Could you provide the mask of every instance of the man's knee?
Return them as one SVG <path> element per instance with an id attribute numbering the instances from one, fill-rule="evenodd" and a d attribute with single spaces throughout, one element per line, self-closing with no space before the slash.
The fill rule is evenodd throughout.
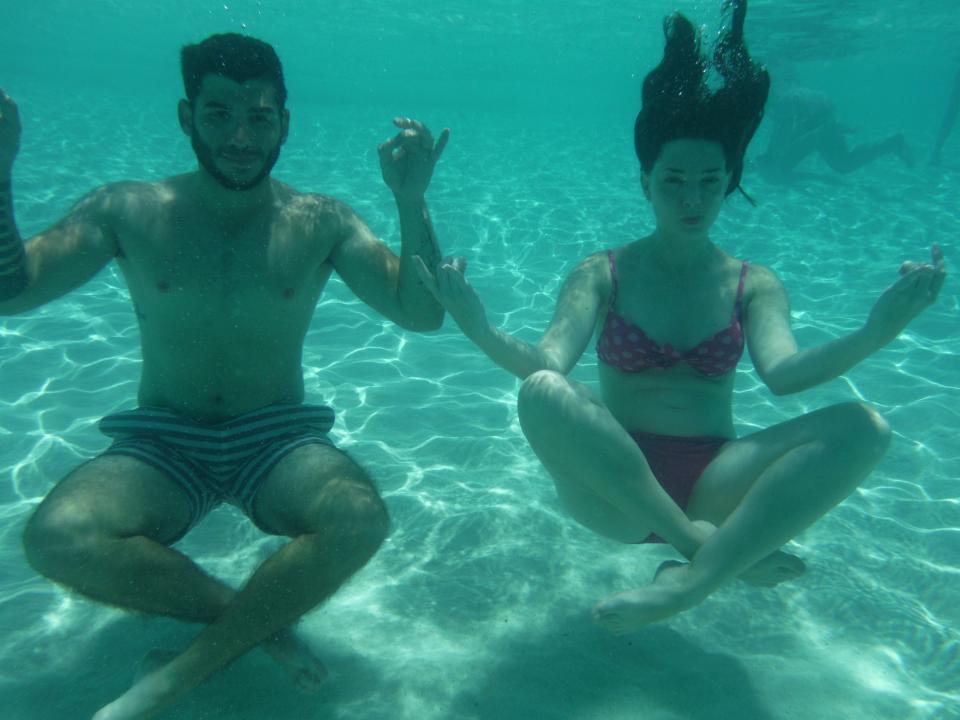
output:
<path id="1" fill-rule="evenodd" d="M 355 479 L 336 479 L 330 481 L 322 494 L 312 505 L 309 512 L 310 524 L 314 532 L 327 535 L 332 542 L 365 559 L 373 555 L 386 539 L 390 524 L 389 515 L 385 504 L 373 486 L 367 482 L 359 482 Z"/>
<path id="2" fill-rule="evenodd" d="M 76 505 L 48 500 L 41 504 L 28 521 L 23 533 L 22 539 L 26 560 L 38 573 L 56 579 L 63 569 L 72 567 L 90 557 L 96 544 L 96 530 L 89 518 Z"/>

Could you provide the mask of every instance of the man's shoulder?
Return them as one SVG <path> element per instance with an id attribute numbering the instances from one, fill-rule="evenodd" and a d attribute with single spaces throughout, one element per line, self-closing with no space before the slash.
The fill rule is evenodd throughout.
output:
<path id="1" fill-rule="evenodd" d="M 300 192 L 286 184 L 274 181 L 274 196 L 281 212 L 288 220 L 300 223 L 309 223 L 309 226 L 321 231 L 334 232 L 341 232 L 358 219 L 357 213 L 345 202 L 332 196 L 314 192 Z"/>
<path id="2" fill-rule="evenodd" d="M 352 211 L 346 203 L 330 195 L 314 192 L 303 192 L 283 182 L 273 180 L 274 196 L 283 208 L 295 212 L 328 213 Z"/>
<path id="3" fill-rule="evenodd" d="M 174 194 L 166 181 L 153 182 L 137 181 L 116 181 L 95 188 L 82 197 L 74 204 L 72 214 L 118 219 L 141 216 L 151 208 L 170 201 Z"/>

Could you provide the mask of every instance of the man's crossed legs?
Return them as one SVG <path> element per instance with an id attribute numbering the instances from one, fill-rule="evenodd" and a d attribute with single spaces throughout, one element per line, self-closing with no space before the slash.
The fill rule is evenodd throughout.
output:
<path id="1" fill-rule="evenodd" d="M 265 561 L 238 592 L 204 572 L 186 556 L 169 547 L 189 530 L 197 512 L 189 494 L 167 475 L 141 459 L 123 455 L 105 455 L 85 464 L 64 479 L 43 502 L 28 524 L 24 538 L 28 561 L 42 574 L 93 599 L 130 610 L 208 624 L 189 647 L 169 663 L 142 678 L 128 692 L 96 714 L 95 720 L 113 720 L 149 717 L 258 644 L 295 676 L 297 683 L 308 688 L 321 684 L 327 671 L 290 629 L 300 616 L 320 604 L 371 558 L 386 536 L 389 520 L 383 503 L 366 474 L 349 457 L 328 444 L 318 442 L 298 446 L 278 461 L 261 482 L 250 507 L 259 525 L 292 540 Z"/>

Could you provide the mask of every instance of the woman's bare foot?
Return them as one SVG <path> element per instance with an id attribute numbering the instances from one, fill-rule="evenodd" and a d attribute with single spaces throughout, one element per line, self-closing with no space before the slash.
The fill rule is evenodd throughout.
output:
<path id="1" fill-rule="evenodd" d="M 783 582 L 792 580 L 804 574 L 806 569 L 805 563 L 798 557 L 779 550 L 765 557 L 750 568 L 739 575 L 738 579 L 752 585 L 763 587 L 773 587 Z"/>
<path id="2" fill-rule="evenodd" d="M 291 630 L 287 628 L 261 643 L 260 647 L 284 669 L 290 674 L 296 684 L 304 691 L 310 693 L 318 692 L 321 686 L 328 677 L 328 671 L 321 661 L 313 653 L 306 643 Z"/>
<path id="3" fill-rule="evenodd" d="M 594 609 L 594 621 L 614 634 L 621 635 L 634 631 L 646 625 L 669 617 L 692 607 L 701 602 L 705 595 L 696 591 L 691 579 L 690 565 L 685 563 L 670 564 L 664 563 L 658 571 L 652 583 L 644 588 L 619 594 L 601 602 Z"/>
<path id="4" fill-rule="evenodd" d="M 776 551 L 758 562 L 753 566 L 739 575 L 738 579 L 752 585 L 763 587 L 773 587 L 783 582 L 795 579 L 805 573 L 807 567 L 801 558 L 783 551 Z M 686 565 L 687 563 L 676 560 L 667 560 L 660 564 L 654 576 L 654 582 L 660 573 L 668 568 Z"/>

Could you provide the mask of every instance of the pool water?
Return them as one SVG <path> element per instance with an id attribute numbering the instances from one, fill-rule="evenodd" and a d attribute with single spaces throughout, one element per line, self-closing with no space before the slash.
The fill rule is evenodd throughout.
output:
<path id="1" fill-rule="evenodd" d="M 742 434 L 832 403 L 859 398 L 876 406 L 891 423 L 895 441 L 877 469 L 855 494 L 792 543 L 809 568 L 802 580 L 769 591 L 733 584 L 687 613 L 623 639 L 608 636 L 591 622 L 590 609 L 601 598 L 647 582 L 670 548 L 616 545 L 578 526 L 560 510 L 550 479 L 520 433 L 516 415 L 517 381 L 486 359 L 448 322 L 428 336 L 403 332 L 358 302 L 338 279 L 330 282 L 306 339 L 304 365 L 308 401 L 330 403 L 339 413 L 332 437 L 374 476 L 392 513 L 393 533 L 376 557 L 327 603 L 301 621 L 302 632 L 333 672 L 321 694 L 304 697 L 261 652 L 247 655 L 162 716 L 166 718 L 427 720 L 796 718 L 904 720 L 960 717 L 960 441 L 960 342 L 956 279 L 950 277 L 938 302 L 889 346 L 834 382 L 794 396 L 774 398 L 745 359 L 737 372 L 735 420 Z M 464 256 L 493 322 L 529 341 L 548 323 L 560 284 L 580 257 L 634 240 L 653 226 L 640 186 L 631 133 L 642 77 L 661 52 L 659 22 L 673 4 L 546 2 L 311 3 L 128 3 L 55 1 L 16 9 L 0 34 L 0 85 L 19 102 L 25 133 L 14 176 L 17 219 L 24 237 L 48 227 L 92 186 L 123 179 L 155 179 L 192 169 L 196 162 L 176 123 L 178 48 L 218 30 L 246 31 L 273 42 L 286 65 L 292 133 L 273 174 L 299 188 L 333 195 L 351 204 L 380 236 L 398 248 L 396 209 L 377 169 L 376 146 L 391 134 L 390 117 L 407 114 L 453 133 L 427 197 L 443 251 Z M 824 342 L 857 328 L 903 259 L 926 260 L 931 242 L 940 242 L 951 267 L 960 226 L 960 137 L 949 138 L 940 167 L 925 163 L 958 63 L 960 23 L 948 2 L 917 2 L 910 18 L 897 16 L 898 2 L 851 3 L 827 15 L 816 2 L 753 3 L 746 33 L 752 49 L 778 75 L 828 91 L 859 139 L 903 131 L 919 156 L 913 167 L 888 157 L 849 175 L 837 175 L 813 157 L 793 182 L 773 182 L 751 162 L 770 130 L 760 128 L 743 180 L 758 207 L 732 196 L 714 230 L 713 239 L 731 253 L 775 269 L 787 286 L 800 345 Z M 152 647 L 183 648 L 197 628 L 106 609 L 39 578 L 24 561 L 19 535 L 32 509 L 61 477 L 108 444 L 94 427 L 101 416 L 133 406 L 139 373 L 138 332 L 121 276 L 111 266 L 82 288 L 38 310 L 0 320 L 0 686 L 4 719 L 46 720 L 86 717 L 128 687 L 139 659 Z M 277 546 L 230 507 L 217 510 L 179 546 L 211 572 L 237 585 Z M 595 387 L 597 359 L 588 351 L 572 376 Z M 714 2 L 678 4 L 698 21 L 716 22 Z"/>

